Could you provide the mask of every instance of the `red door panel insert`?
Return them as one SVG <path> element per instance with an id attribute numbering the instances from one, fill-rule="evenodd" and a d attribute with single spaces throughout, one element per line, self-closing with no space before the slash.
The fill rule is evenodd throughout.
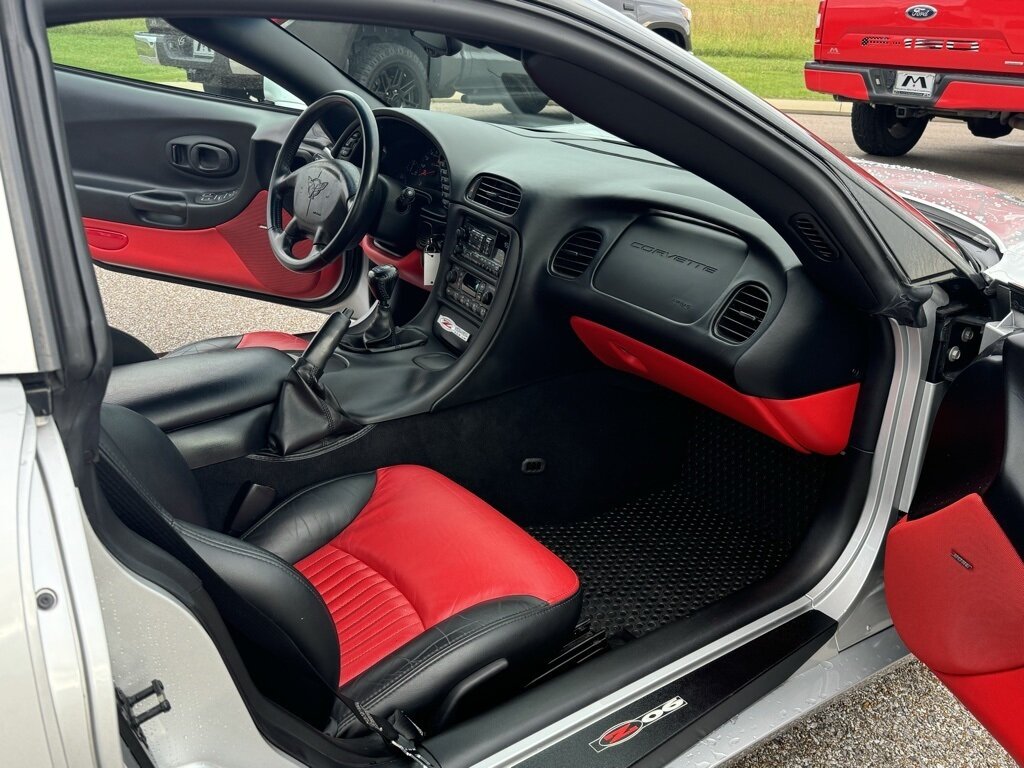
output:
<path id="1" fill-rule="evenodd" d="M 1024 667 L 1013 670 L 986 675 L 960 676 L 941 674 L 936 675 L 975 716 L 979 721 L 1018 763 L 1024 761 Z"/>
<path id="2" fill-rule="evenodd" d="M 340 283 L 342 264 L 340 260 L 322 271 L 313 273 L 294 273 L 280 265 L 271 251 L 265 229 L 266 192 L 260 192 L 241 213 L 234 218 L 213 228 L 197 229 L 169 229 L 83 218 L 93 260 L 100 263 L 287 298 L 305 300 L 321 298 L 331 293 Z"/>
<path id="3" fill-rule="evenodd" d="M 909 649 L 939 677 L 1017 761 L 1024 761 L 1024 563 L 980 496 L 975 493 L 921 519 L 900 521 L 889 533 L 885 557 L 885 580 L 887 600 L 896 629 Z"/>

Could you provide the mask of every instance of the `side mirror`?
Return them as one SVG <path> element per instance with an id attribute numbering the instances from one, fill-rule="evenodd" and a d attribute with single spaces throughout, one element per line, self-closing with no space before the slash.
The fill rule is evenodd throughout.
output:
<path id="1" fill-rule="evenodd" d="M 421 45 L 430 57 L 437 58 L 456 55 L 462 50 L 463 45 L 460 41 L 445 34 L 415 30 L 411 32 L 411 36 Z"/>

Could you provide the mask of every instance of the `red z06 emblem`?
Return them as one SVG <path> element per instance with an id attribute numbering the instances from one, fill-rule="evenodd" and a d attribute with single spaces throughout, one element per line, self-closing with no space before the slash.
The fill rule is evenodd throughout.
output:
<path id="1" fill-rule="evenodd" d="M 636 736 L 643 729 L 661 719 L 665 716 L 686 706 L 687 702 L 677 696 L 637 718 L 619 723 L 606 730 L 599 738 L 594 741 L 590 742 L 590 746 L 597 752 L 622 744 Z"/>

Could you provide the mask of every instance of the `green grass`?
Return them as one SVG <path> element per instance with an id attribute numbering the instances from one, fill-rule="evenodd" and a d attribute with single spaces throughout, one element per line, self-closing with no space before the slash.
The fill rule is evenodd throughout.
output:
<path id="1" fill-rule="evenodd" d="M 128 19 L 85 23 L 53 28 L 48 33 L 52 57 L 55 63 L 67 65 L 118 76 L 150 82 L 177 82 L 186 80 L 186 73 L 182 69 L 152 65 L 142 62 L 136 50 L 133 33 L 146 30 L 144 19 Z"/>
<path id="2" fill-rule="evenodd" d="M 803 72 L 804 59 L 768 58 L 719 55 L 701 55 L 700 58 L 710 65 L 736 81 L 752 92 L 764 98 L 773 99 L 830 99 L 829 95 L 809 91 L 805 88 Z"/>
<path id="3" fill-rule="evenodd" d="M 828 99 L 827 95 L 807 91 L 803 84 L 803 64 L 813 57 L 813 39 L 818 0 L 684 0 L 693 12 L 693 41 L 695 54 L 711 65 L 763 98 Z"/>
<path id="4" fill-rule="evenodd" d="M 814 22 L 818 0 L 685 0 L 694 12 L 693 38 L 695 54 L 763 98 L 828 99 L 827 95 L 808 92 L 803 85 L 803 63 L 812 56 Z M 87 23 L 51 29 L 49 33 L 52 55 L 55 62 L 124 77 L 153 82 L 181 82 L 187 78 L 182 69 L 144 64 L 139 58 L 134 45 L 133 32 L 146 30 L 142 18 Z"/>

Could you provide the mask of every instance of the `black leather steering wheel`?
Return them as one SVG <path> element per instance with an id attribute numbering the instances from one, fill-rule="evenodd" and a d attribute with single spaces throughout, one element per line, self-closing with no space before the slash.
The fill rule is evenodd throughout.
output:
<path id="1" fill-rule="evenodd" d="M 277 155 L 268 190 L 267 226 L 271 248 L 278 261 L 290 271 L 304 272 L 321 270 L 359 242 L 367 232 L 376 210 L 380 146 L 376 119 L 370 107 L 362 97 L 350 91 L 335 91 L 327 94 L 306 108 L 293 125 Z M 294 159 L 309 130 L 331 109 L 340 105 L 349 106 L 355 113 L 360 125 L 363 154 L 361 168 L 338 157 L 342 143 L 340 139 L 331 147 L 328 157 L 312 161 L 295 171 L 291 170 Z M 312 249 L 307 256 L 297 257 L 292 249 L 303 240 L 312 240 Z M 286 200 L 290 193 L 292 219 L 285 225 L 283 219 Z"/>

